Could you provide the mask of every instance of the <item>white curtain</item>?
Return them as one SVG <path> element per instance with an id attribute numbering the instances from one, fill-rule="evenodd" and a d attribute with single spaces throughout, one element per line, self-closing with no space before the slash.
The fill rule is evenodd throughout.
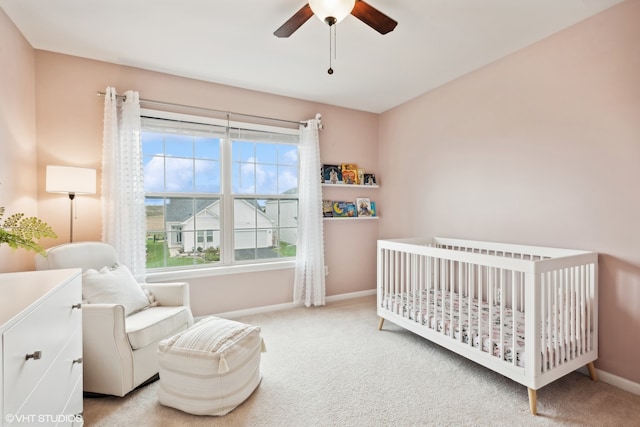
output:
<path id="1" fill-rule="evenodd" d="M 297 249 L 294 287 L 294 303 L 302 303 L 308 307 L 325 305 L 324 245 L 323 236 L 322 201 L 322 191 L 320 179 L 320 169 L 319 130 L 321 126 L 320 114 L 314 119 L 307 121 L 306 126 L 301 125 L 301 140 L 299 149 L 300 159 L 299 202 Z"/>
<path id="2" fill-rule="evenodd" d="M 141 127 L 139 93 L 131 90 L 124 93 L 125 99 L 118 106 L 117 93 L 114 88 L 108 87 L 105 94 L 102 174 L 102 241 L 111 244 L 118 253 L 119 261 L 128 267 L 139 281 L 144 281 L 146 256 L 145 237 L 146 224 L 141 139 Z"/>

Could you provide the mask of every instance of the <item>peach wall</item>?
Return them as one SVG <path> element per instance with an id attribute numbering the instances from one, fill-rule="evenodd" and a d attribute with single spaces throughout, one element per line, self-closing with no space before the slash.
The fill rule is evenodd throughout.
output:
<path id="1" fill-rule="evenodd" d="M 63 196 L 45 193 L 44 170 L 47 164 L 71 165 L 101 169 L 103 106 L 104 98 L 95 96 L 97 91 L 104 91 L 107 86 L 115 86 L 121 94 L 128 89 L 138 90 L 141 98 L 291 120 L 306 120 L 321 112 L 325 129 L 320 135 L 322 157 L 328 161 L 358 163 L 373 171 L 377 171 L 377 115 L 373 114 L 168 75 L 144 70 L 42 51 L 36 51 L 38 168 L 41 172 L 39 191 L 40 210 L 47 221 L 59 231 L 60 238 L 48 246 L 68 242 L 68 199 Z M 196 316 L 292 302 L 293 269 L 261 273 L 191 279 L 193 311 Z M 325 243 L 330 274 L 327 278 L 327 294 L 331 295 L 375 289 L 375 242 L 377 235 L 377 222 L 366 224 L 325 224 Z M 74 241 L 101 239 L 100 194 L 93 196 L 77 196 L 78 217 L 74 225 Z M 354 198 L 362 195 L 354 192 L 343 196 Z"/>
<path id="2" fill-rule="evenodd" d="M 36 158 L 36 139 L 35 74 L 33 50 L 2 9 L 0 9 L 0 72 L 0 205 L 6 208 L 5 217 L 17 213 L 23 213 L 27 216 L 37 216 L 38 212 L 36 179 L 37 175 Z M 0 249 L 0 272 L 9 272 L 30 269 L 33 263 L 33 253 L 22 249 L 13 250 L 4 244 Z"/>
<path id="3" fill-rule="evenodd" d="M 598 368 L 640 384 L 640 342 L 637 338 L 640 324 L 640 116 L 640 1 L 629 1 L 381 115 L 379 139 L 380 170 L 386 181 L 380 197 L 386 213 L 380 220 L 380 237 L 444 236 L 592 250 L 599 252 L 599 311 L 600 340 Z"/>

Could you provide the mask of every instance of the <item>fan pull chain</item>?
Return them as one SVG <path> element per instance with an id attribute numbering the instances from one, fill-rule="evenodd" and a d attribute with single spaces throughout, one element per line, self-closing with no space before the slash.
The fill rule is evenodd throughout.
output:
<path id="1" fill-rule="evenodd" d="M 335 25 L 330 25 L 329 27 L 330 31 L 329 44 L 330 49 L 329 50 L 329 61 L 330 65 L 328 70 L 327 71 L 329 75 L 332 75 L 334 71 L 333 72 L 332 65 L 332 51 L 336 49 L 334 48 L 335 36 L 335 29 L 334 31 Z"/>

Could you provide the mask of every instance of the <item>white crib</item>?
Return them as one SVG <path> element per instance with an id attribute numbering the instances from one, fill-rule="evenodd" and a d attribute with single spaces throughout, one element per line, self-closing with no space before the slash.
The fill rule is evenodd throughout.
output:
<path id="1" fill-rule="evenodd" d="M 536 414 L 536 390 L 569 373 L 586 365 L 593 380 L 597 380 L 593 361 L 597 359 L 598 335 L 597 253 L 584 251 L 441 238 L 429 239 L 416 239 L 378 240 L 377 312 L 380 317 L 379 330 L 386 319 L 417 334 L 528 387 L 531 414 Z"/>

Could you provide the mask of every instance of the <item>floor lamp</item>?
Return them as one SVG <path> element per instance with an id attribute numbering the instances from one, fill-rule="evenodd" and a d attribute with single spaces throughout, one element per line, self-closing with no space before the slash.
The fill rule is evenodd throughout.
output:
<path id="1" fill-rule="evenodd" d="M 46 167 L 46 191 L 50 193 L 59 193 L 68 194 L 70 201 L 70 242 L 73 242 L 74 199 L 77 194 L 96 194 L 96 170 L 84 168 L 59 166 L 49 166 Z"/>

